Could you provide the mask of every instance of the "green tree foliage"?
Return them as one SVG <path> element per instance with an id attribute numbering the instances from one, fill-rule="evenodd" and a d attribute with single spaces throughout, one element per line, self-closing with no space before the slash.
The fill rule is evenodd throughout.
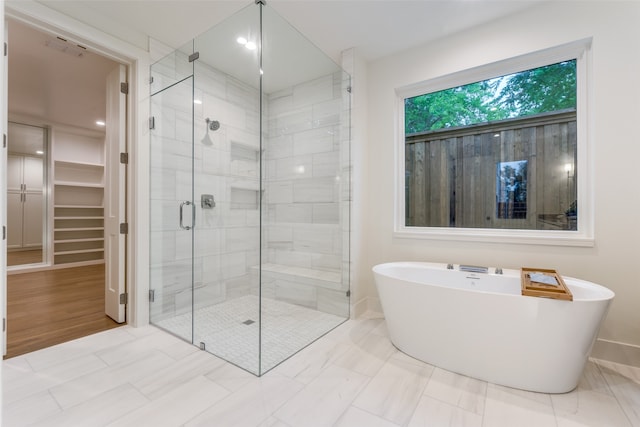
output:
<path id="1" fill-rule="evenodd" d="M 495 101 L 501 108 L 510 112 L 509 117 L 514 117 L 573 108 L 576 106 L 576 62 L 573 60 L 525 71 L 508 76 L 508 80 Z"/>
<path id="2" fill-rule="evenodd" d="M 405 133 L 409 134 L 452 127 L 464 126 L 491 121 L 571 108 L 576 107 L 576 61 L 572 60 L 479 82 L 405 99 Z"/>

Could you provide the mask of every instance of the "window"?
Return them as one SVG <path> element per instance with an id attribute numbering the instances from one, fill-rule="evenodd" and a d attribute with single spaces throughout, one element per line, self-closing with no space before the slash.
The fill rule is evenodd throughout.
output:
<path id="1" fill-rule="evenodd" d="M 589 176 L 586 112 L 586 53 L 590 42 L 579 42 L 435 79 L 398 90 L 402 133 L 398 139 L 398 208 L 396 212 L 396 233 L 406 237 L 427 236 L 479 240 L 592 245 L 592 230 L 588 188 Z"/>

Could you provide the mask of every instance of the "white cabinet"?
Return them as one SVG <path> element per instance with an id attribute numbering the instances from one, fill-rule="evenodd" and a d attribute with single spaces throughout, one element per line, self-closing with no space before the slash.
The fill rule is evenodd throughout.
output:
<path id="1" fill-rule="evenodd" d="M 23 225 L 23 212 L 22 195 L 23 194 L 9 191 L 7 195 L 7 249 L 22 249 Z"/>
<path id="2" fill-rule="evenodd" d="M 43 226 L 44 220 L 43 216 L 44 202 L 43 185 L 44 179 L 42 158 L 11 154 L 7 157 L 7 203 L 8 225 L 7 248 L 12 249 L 41 248 L 43 243 Z"/>
<path id="3" fill-rule="evenodd" d="M 55 265 L 74 263 L 91 263 L 104 262 L 104 139 L 66 133 L 57 133 L 55 137 L 53 170 L 54 182 L 54 260 Z"/>

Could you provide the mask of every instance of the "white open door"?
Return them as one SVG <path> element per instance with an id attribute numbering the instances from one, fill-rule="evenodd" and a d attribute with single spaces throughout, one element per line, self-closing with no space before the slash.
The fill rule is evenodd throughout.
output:
<path id="1" fill-rule="evenodd" d="M 126 66 L 120 65 L 109 74 L 107 79 L 106 132 L 105 145 L 106 149 L 105 190 L 104 200 L 105 234 L 105 313 L 119 324 L 125 322 L 125 307 L 127 300 L 126 285 L 125 280 L 126 234 L 121 232 L 120 223 L 126 223 L 126 163 L 121 163 L 120 153 L 127 153 L 126 134 L 126 90 L 121 90 L 121 83 L 126 82 Z"/>

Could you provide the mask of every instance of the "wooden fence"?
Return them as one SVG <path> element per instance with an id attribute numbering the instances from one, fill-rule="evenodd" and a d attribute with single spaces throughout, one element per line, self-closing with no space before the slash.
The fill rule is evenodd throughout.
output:
<path id="1" fill-rule="evenodd" d="M 576 229 L 576 215 L 566 214 L 576 199 L 577 160 L 576 153 L 576 111 L 564 111 L 465 127 L 406 135 L 405 160 L 405 218 L 407 226 L 440 227 L 543 229 Z M 498 167 L 505 170 L 501 175 Z"/>

